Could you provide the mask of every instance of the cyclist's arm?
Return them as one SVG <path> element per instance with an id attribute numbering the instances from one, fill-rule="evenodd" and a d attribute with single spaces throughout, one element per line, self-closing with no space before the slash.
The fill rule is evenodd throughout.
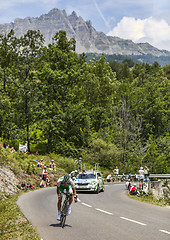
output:
<path id="1" fill-rule="evenodd" d="M 60 188 L 61 187 L 57 186 L 57 192 L 58 198 L 59 200 L 61 196 L 60 193 Z"/>
<path id="2" fill-rule="evenodd" d="M 60 196 L 60 187 L 61 183 L 60 178 L 57 183 L 57 191 L 58 199 Z"/>
<path id="3" fill-rule="evenodd" d="M 73 193 L 75 198 L 77 195 L 75 188 L 73 188 Z"/>
<path id="4" fill-rule="evenodd" d="M 75 188 L 73 188 L 74 200 L 76 203 L 77 201 L 77 194 Z"/>

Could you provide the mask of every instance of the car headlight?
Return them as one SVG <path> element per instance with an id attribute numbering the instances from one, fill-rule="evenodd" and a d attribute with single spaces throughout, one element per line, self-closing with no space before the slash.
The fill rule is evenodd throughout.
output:
<path id="1" fill-rule="evenodd" d="M 96 186 L 97 184 L 97 182 L 93 182 L 92 184 L 91 182 L 92 186 Z"/>

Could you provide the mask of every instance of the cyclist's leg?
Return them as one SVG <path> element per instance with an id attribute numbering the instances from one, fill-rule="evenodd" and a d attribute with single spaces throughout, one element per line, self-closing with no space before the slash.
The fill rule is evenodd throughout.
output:
<path id="1" fill-rule="evenodd" d="M 62 199 L 63 191 L 65 190 L 60 187 L 60 198 L 58 200 L 58 213 L 57 220 L 60 221 L 61 219 L 61 209 Z"/>
<path id="2" fill-rule="evenodd" d="M 58 200 L 58 210 L 60 211 L 61 210 L 62 198 L 64 190 L 65 189 L 60 186 L 60 198 Z"/>
<path id="3" fill-rule="evenodd" d="M 71 194 L 70 195 L 69 200 L 69 205 L 71 205 L 73 200 L 73 190 L 70 184 L 66 189 L 67 193 Z"/>
<path id="4" fill-rule="evenodd" d="M 69 193 L 70 194 L 69 199 L 68 211 L 68 215 L 72 214 L 71 213 L 71 205 L 73 201 L 73 191 L 71 186 L 69 185 L 66 189 L 67 193 Z"/>

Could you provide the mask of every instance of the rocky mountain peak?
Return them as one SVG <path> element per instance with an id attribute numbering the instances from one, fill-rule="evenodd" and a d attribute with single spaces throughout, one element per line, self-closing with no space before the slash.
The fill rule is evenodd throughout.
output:
<path id="1" fill-rule="evenodd" d="M 52 18 L 55 17 L 60 17 L 58 16 L 65 17 L 67 18 L 67 15 L 65 10 L 60 10 L 56 8 L 53 9 L 48 12 L 48 14 L 45 14 L 48 16 Z"/>
<path id="2" fill-rule="evenodd" d="M 78 17 L 75 11 L 74 10 L 70 16 L 70 18 L 74 18 L 72 19 L 76 20 L 78 19 Z"/>
<path id="3" fill-rule="evenodd" d="M 73 37 L 76 39 L 76 52 L 79 53 L 85 52 L 86 53 L 100 53 L 111 54 L 132 55 L 151 54 L 155 56 L 170 56 L 170 52 L 166 51 L 162 51 L 154 47 L 149 44 L 136 44 L 130 40 L 126 40 L 116 37 L 107 36 L 102 32 L 97 32 L 93 26 L 91 21 L 85 21 L 81 16 L 77 16 L 76 12 L 74 11 L 68 16 L 65 10 L 61 10 L 54 8 L 47 13 L 35 18 L 27 17 L 23 19 L 17 18 L 15 19 L 14 23 L 4 24 L 0 24 L 0 34 L 6 34 L 12 29 L 14 29 L 15 35 L 19 37 L 24 34 L 29 30 L 39 30 L 43 35 L 45 39 L 45 45 L 51 43 L 53 37 L 58 31 L 63 30 L 67 32 L 67 36 L 69 39 Z"/>

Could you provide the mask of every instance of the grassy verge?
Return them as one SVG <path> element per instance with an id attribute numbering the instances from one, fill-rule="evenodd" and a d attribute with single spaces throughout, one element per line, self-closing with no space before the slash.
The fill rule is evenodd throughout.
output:
<path id="1" fill-rule="evenodd" d="M 8 199 L 0 201 L 0 239 L 3 240 L 11 239 L 20 240 L 30 240 L 28 239 L 35 240 L 39 240 L 41 239 L 37 234 L 35 230 L 21 212 L 16 202 L 19 196 L 19 194 L 11 196 Z"/>
<path id="2" fill-rule="evenodd" d="M 20 194 L 11 193 L 11 191 L 4 191 L 3 189 L 7 190 L 16 187 L 18 190 L 18 192 L 21 192 L 21 182 L 32 184 L 36 189 L 40 187 L 40 183 L 42 178 L 42 169 L 37 168 L 37 162 L 34 160 L 39 160 L 43 157 L 45 165 L 49 166 L 51 159 L 53 158 L 56 164 L 56 170 L 54 171 L 50 170 L 50 168 L 46 168 L 49 174 L 50 180 L 49 186 L 55 186 L 58 178 L 65 174 L 66 172 L 70 172 L 75 169 L 76 166 L 73 159 L 69 158 L 63 158 L 57 155 L 43 156 L 26 155 L 26 154 L 17 152 L 10 154 L 7 149 L 0 148 L 0 165 L 6 168 L 10 171 L 9 175 L 3 173 L 6 169 L 2 171 L 3 175 L 0 178 L 0 182 L 8 184 L 1 184 L 0 187 L 0 240 L 10 240 L 8 239 L 16 240 L 36 240 L 41 239 L 37 234 L 33 227 L 24 216 L 20 210 L 16 202 Z M 13 178 L 13 173 L 18 181 L 14 181 L 12 187 L 6 180 Z"/>
<path id="3" fill-rule="evenodd" d="M 130 198 L 131 198 L 135 200 L 141 201 L 144 202 L 151 204 L 160 206 L 164 207 L 167 206 L 166 202 L 162 199 L 156 200 L 158 199 L 156 199 L 151 195 L 146 195 L 148 196 L 144 195 L 140 196 L 139 197 L 135 195 L 130 195 L 128 191 L 127 194 Z"/>

